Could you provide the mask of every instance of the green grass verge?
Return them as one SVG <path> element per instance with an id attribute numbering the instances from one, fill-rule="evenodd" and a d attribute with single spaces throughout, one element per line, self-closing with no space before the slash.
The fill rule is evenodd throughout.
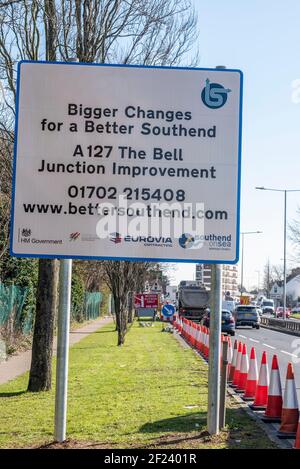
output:
<path id="1" fill-rule="evenodd" d="M 292 315 L 291 313 L 291 318 L 300 319 L 300 313 L 293 313 Z"/>
<path id="2" fill-rule="evenodd" d="M 115 448 L 135 447 L 182 448 L 222 448 L 273 447 L 273 445 L 255 423 L 234 404 L 230 404 L 227 415 L 228 429 L 212 439 L 206 431 L 207 387 L 207 366 L 191 349 L 182 347 L 172 335 L 161 331 L 161 324 L 156 324 L 152 327 L 140 327 L 136 322 L 126 337 L 126 343 L 122 348 L 116 347 L 116 335 L 113 324 L 106 326 L 77 343 L 70 351 L 68 412 L 68 429 L 69 447 L 85 447 L 89 446 Z M 54 396 L 55 382 L 51 392 L 33 393 L 26 393 L 28 372 L 17 379 L 0 387 L 0 447 L 30 447 L 49 443 L 53 441 Z"/>

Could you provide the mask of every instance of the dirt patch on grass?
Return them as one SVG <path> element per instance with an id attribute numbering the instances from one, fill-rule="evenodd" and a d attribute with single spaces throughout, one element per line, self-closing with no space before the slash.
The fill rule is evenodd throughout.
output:
<path id="1" fill-rule="evenodd" d="M 232 449 L 257 448 L 263 447 L 266 448 L 276 448 L 276 446 L 266 438 L 261 441 L 262 436 L 259 430 L 254 432 L 242 426 L 226 429 L 218 435 L 212 436 L 206 431 L 182 433 L 175 433 L 162 436 L 146 443 L 136 441 L 128 444 L 116 443 L 88 441 L 69 439 L 62 443 L 51 443 L 39 446 L 35 446 L 33 449 L 117 449 L 196 449 L 219 449 L 223 448 Z"/>

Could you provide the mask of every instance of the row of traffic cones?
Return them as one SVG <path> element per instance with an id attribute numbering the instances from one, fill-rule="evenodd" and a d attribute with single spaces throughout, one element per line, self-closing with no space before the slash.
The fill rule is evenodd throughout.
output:
<path id="1" fill-rule="evenodd" d="M 248 361 L 246 345 L 239 342 L 235 341 L 229 379 L 231 386 L 235 388 L 236 392 L 243 393 L 242 399 L 246 401 L 250 400 L 254 402 L 249 406 L 254 410 L 265 410 L 262 419 L 265 422 L 280 422 L 280 427 L 277 433 L 278 438 L 296 438 L 294 448 L 300 449 L 300 426 L 297 395 L 292 363 L 289 363 L 287 368 L 285 392 L 282 399 L 282 389 L 277 355 L 273 355 L 272 362 L 270 382 L 268 369 L 266 352 L 263 352 L 259 374 L 258 374 L 256 356 L 254 346 L 251 350 L 250 355 L 250 364 Z"/>
<path id="2" fill-rule="evenodd" d="M 265 410 L 262 419 L 265 422 L 280 422 L 280 427 L 277 433 L 279 438 L 295 438 L 294 448 L 300 449 L 300 418 L 293 367 L 291 363 L 288 364 L 284 396 L 282 398 L 282 390 L 277 355 L 273 355 L 270 379 L 269 375 L 266 352 L 263 352 L 259 372 L 258 371 L 255 347 L 251 348 L 249 360 L 248 358 L 246 345 L 236 340 L 232 349 L 230 337 L 222 335 L 222 341 L 228 340 L 228 361 L 229 365 L 228 374 L 228 381 L 235 391 L 242 394 L 242 399 L 246 401 L 254 401 L 249 407 L 256 411 L 259 410 Z M 184 318 L 180 320 L 177 316 L 172 324 L 190 345 L 194 347 L 207 359 L 209 355 L 209 329 L 204 326 L 195 323 Z"/>

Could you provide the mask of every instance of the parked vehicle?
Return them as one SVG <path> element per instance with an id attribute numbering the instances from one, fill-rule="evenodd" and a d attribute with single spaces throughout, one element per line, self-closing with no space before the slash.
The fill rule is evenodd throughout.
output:
<path id="1" fill-rule="evenodd" d="M 296 305 L 296 306 L 292 308 L 291 313 L 300 313 L 300 304 Z"/>
<path id="2" fill-rule="evenodd" d="M 270 299 L 263 299 L 260 306 L 262 310 L 262 314 L 270 314 L 275 316 L 274 300 Z"/>
<path id="3" fill-rule="evenodd" d="M 276 318 L 283 318 L 283 314 L 284 308 L 282 307 L 277 307 L 276 312 Z M 286 308 L 286 318 L 288 319 L 290 317 L 291 313 L 290 309 L 288 308 Z"/>
<path id="4" fill-rule="evenodd" d="M 249 326 L 258 329 L 260 328 L 260 323 L 261 321 L 259 313 L 257 307 L 250 305 L 240 305 L 236 307 L 236 308 L 233 315 L 235 322 L 236 328 L 240 326 Z"/>
<path id="5" fill-rule="evenodd" d="M 236 335 L 235 334 L 235 323 L 232 312 L 228 310 L 222 310 L 221 328 L 222 332 L 222 333 L 226 333 L 232 336 Z M 201 322 L 205 326 L 209 328 L 210 318 L 210 314 L 209 310 L 207 310 Z"/>
<path id="6" fill-rule="evenodd" d="M 209 293 L 206 289 L 204 285 L 198 282 L 186 281 L 181 281 L 178 288 L 178 307 L 179 317 L 183 317 L 197 321 L 201 320 L 209 304 Z"/>

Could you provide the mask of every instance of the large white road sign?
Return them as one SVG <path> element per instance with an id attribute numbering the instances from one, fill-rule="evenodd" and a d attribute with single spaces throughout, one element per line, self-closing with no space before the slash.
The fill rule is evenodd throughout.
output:
<path id="1" fill-rule="evenodd" d="M 11 251 L 13 255 L 28 257 L 112 258 L 234 263 L 238 260 L 241 129 L 242 73 L 237 70 L 152 67 L 68 63 L 20 62 L 18 73 L 18 86 L 13 193 Z"/>

